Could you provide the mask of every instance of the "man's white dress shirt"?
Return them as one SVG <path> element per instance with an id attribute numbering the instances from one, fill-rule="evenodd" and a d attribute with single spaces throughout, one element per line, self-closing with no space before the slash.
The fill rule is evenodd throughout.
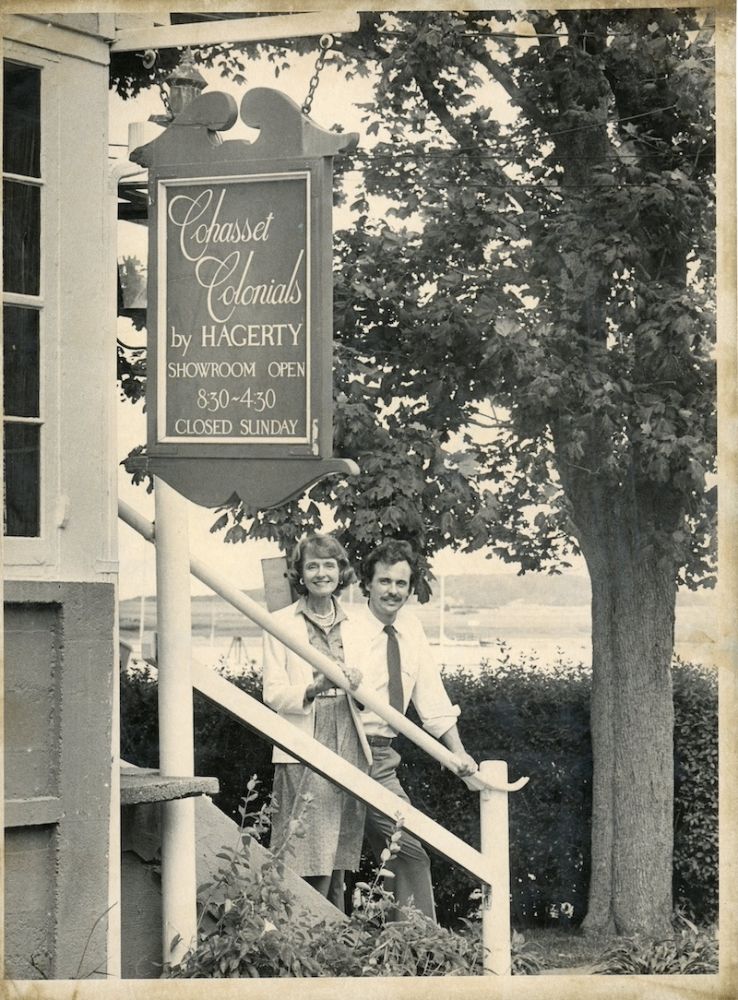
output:
<path id="1" fill-rule="evenodd" d="M 460 713 L 458 706 L 452 704 L 445 690 L 435 658 L 419 619 L 406 607 L 402 607 L 392 624 L 396 631 L 401 659 L 403 695 L 403 711 L 407 710 L 408 704 L 412 701 L 424 728 L 438 739 L 455 724 Z M 387 635 L 384 624 L 373 615 L 368 606 L 356 615 L 352 606 L 350 618 L 342 627 L 352 631 L 352 646 L 360 649 L 358 661 L 347 660 L 347 666 L 355 666 L 362 672 L 362 683 L 389 705 L 387 653 Z M 372 710 L 365 709 L 359 713 L 366 735 L 394 737 L 398 734 Z"/>

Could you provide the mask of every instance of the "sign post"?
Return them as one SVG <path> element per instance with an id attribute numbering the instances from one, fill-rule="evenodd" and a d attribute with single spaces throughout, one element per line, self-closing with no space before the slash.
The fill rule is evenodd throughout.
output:
<path id="1" fill-rule="evenodd" d="M 193 694 L 191 674 L 191 611 L 187 511 L 185 502 L 171 487 L 156 477 L 155 482 L 155 521 L 156 525 L 157 631 L 159 750 L 159 769 L 162 776 L 194 776 L 194 743 Z M 196 939 L 197 931 L 195 811 L 193 798 L 161 802 L 161 837 L 162 937 L 164 963 L 176 964 Z"/>

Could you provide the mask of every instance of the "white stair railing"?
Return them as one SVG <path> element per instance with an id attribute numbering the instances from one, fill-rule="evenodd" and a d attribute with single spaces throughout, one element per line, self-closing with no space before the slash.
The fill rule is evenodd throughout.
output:
<path id="1" fill-rule="evenodd" d="M 485 857 L 453 834 L 319 742 L 296 728 L 289 722 L 213 670 L 193 661 L 192 674 L 194 688 L 246 725 L 353 795 L 391 818 L 401 815 L 405 829 L 419 837 L 444 856 L 454 861 L 476 879 L 491 885 L 491 866 Z"/>
<path id="2" fill-rule="evenodd" d="M 486 950 L 484 974 L 510 975 L 511 971 L 510 943 L 508 793 L 522 788 L 529 780 L 526 776 L 510 784 L 505 761 L 483 761 L 477 774 L 462 779 L 469 788 L 480 792 L 481 851 L 478 851 L 315 740 L 209 668 L 192 663 L 192 686 L 220 707 L 344 789 L 391 818 L 401 815 L 405 828 L 482 882 L 482 942 Z M 268 611 L 194 556 L 190 560 L 190 573 L 204 584 L 323 673 L 337 686 L 349 691 L 348 680 L 334 661 L 308 644 L 297 640 Z M 399 712 L 377 699 L 373 692 L 360 685 L 350 693 L 455 774 L 459 762 L 455 755 Z M 119 518 L 155 545 L 155 526 L 123 501 L 119 501 Z"/>

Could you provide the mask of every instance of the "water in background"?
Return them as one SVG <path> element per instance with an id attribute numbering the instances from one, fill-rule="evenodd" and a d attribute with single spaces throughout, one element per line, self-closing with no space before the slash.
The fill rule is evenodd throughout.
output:
<path id="1" fill-rule="evenodd" d="M 591 667 L 591 588 L 586 575 L 551 576 L 544 574 L 517 575 L 496 573 L 441 576 L 435 583 L 431 600 L 424 605 L 411 598 L 410 607 L 421 621 L 437 663 L 451 669 L 460 666 L 473 670 L 486 661 L 493 667 L 500 657 L 498 643 L 502 642 L 511 661 L 535 660 L 542 670 L 562 660 Z M 261 630 L 215 594 L 192 597 L 193 657 L 204 665 L 226 664 L 233 672 L 261 666 Z M 676 604 L 675 651 L 680 658 L 695 663 L 714 664 L 717 631 L 715 592 L 705 589 L 696 592 L 680 591 Z M 156 626 L 155 598 L 148 596 L 120 601 L 120 634 L 138 660 L 142 640 L 149 636 L 148 646 Z M 341 598 L 347 608 L 365 601 L 357 585 L 350 585 Z M 264 589 L 247 592 L 264 607 Z"/>
<path id="2" fill-rule="evenodd" d="M 495 609 L 475 609 L 474 614 L 446 612 L 441 636 L 437 612 L 433 607 L 416 605 L 413 609 L 421 619 L 437 663 L 450 669 L 461 666 L 475 671 L 483 661 L 494 667 L 501 655 L 499 644 L 504 643 L 505 653 L 512 661 L 534 660 L 542 670 L 561 660 L 591 666 L 591 643 L 589 605 L 562 606 L 536 605 L 521 601 L 515 601 Z M 207 621 L 197 621 L 193 615 L 193 659 L 207 666 L 225 665 L 234 672 L 261 667 L 261 635 L 257 628 L 236 618 L 226 624 L 213 617 L 209 628 Z M 705 606 L 680 607 L 677 617 L 675 652 L 681 659 L 714 666 L 716 628 L 713 609 Z M 130 649 L 133 660 L 141 659 L 139 622 L 134 629 L 121 620 L 121 638 Z M 144 633 L 151 647 L 151 622 L 145 621 Z"/>

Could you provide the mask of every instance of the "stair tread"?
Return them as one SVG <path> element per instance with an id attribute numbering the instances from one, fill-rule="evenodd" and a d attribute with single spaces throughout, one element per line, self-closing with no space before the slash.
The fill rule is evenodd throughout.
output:
<path id="1" fill-rule="evenodd" d="M 147 769 L 123 765 L 120 772 L 120 805 L 129 805 L 179 799 L 194 796 L 218 794 L 219 782 L 216 777 L 193 776 L 162 776 L 158 769 Z"/>

